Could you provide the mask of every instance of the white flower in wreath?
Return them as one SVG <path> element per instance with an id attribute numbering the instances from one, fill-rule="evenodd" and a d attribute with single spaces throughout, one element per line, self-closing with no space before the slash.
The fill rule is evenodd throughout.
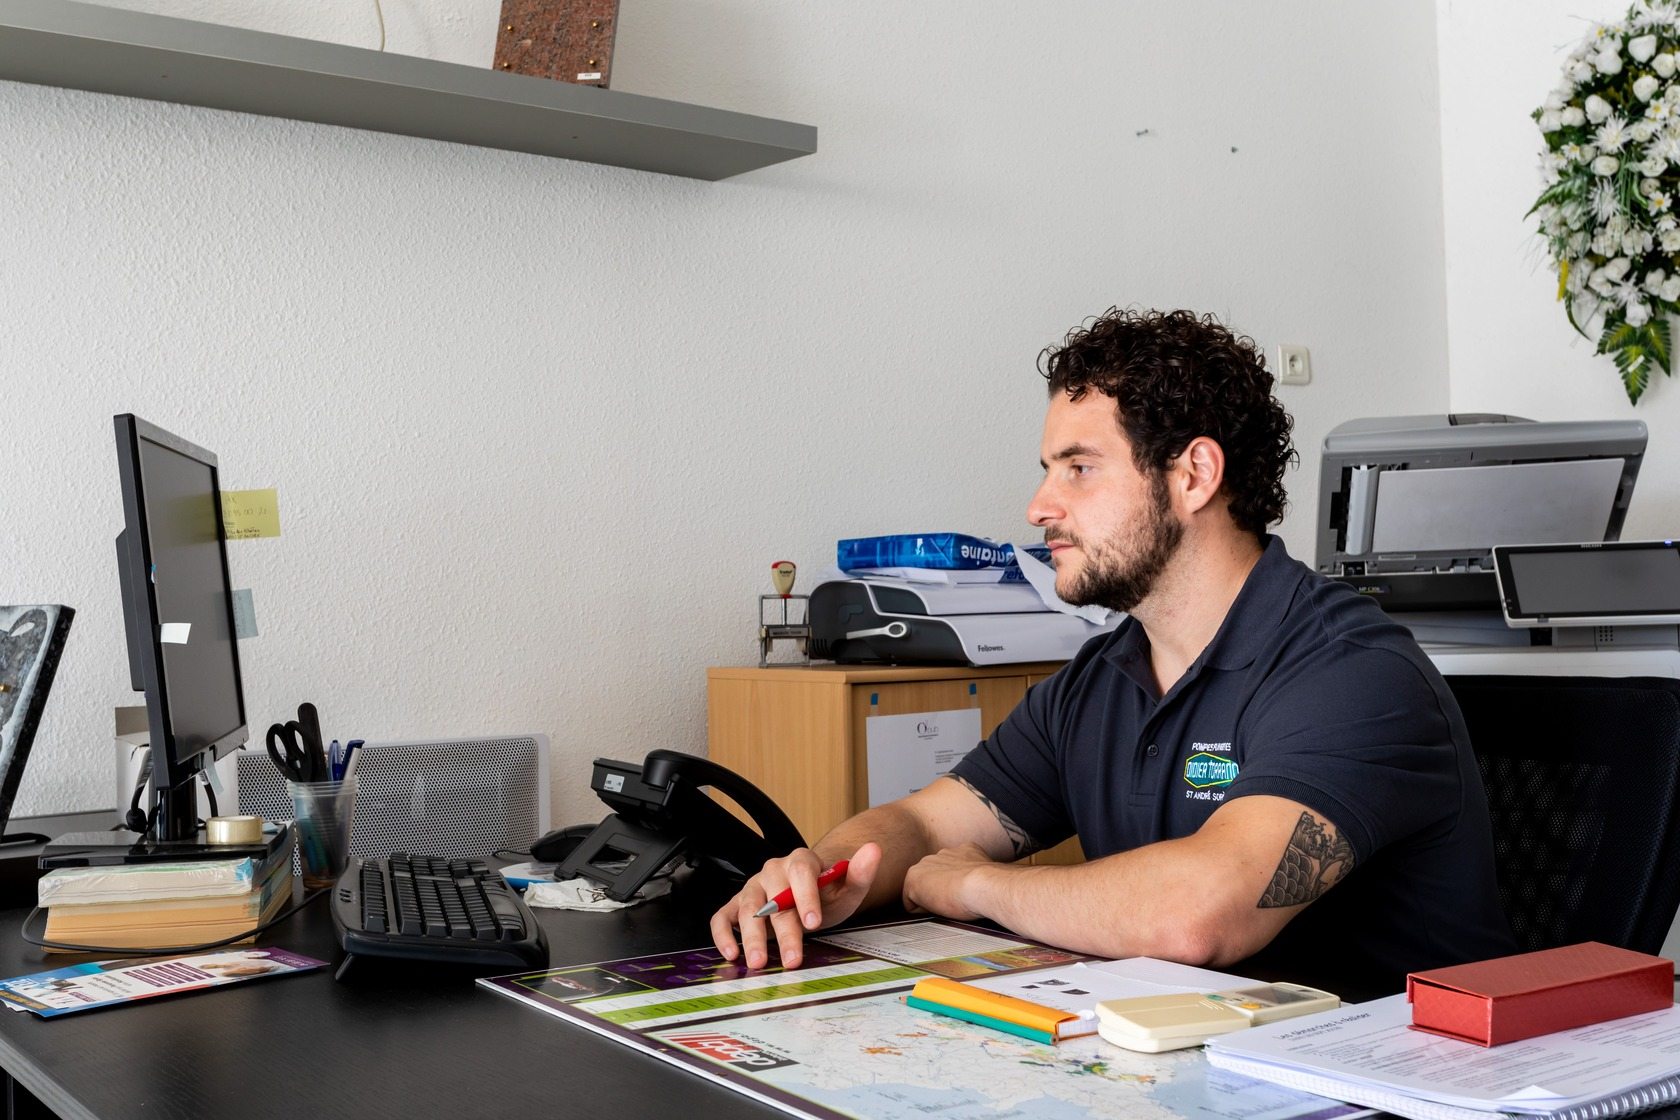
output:
<path id="1" fill-rule="evenodd" d="M 1658 267 L 1646 275 L 1643 282 L 1643 287 L 1648 294 L 1660 295 L 1661 288 L 1666 276 L 1665 271 Z"/>
<path id="2" fill-rule="evenodd" d="M 1591 62 L 1594 69 L 1604 76 L 1613 76 L 1621 72 L 1624 63 L 1618 50 L 1603 50 L 1593 56 Z"/>
<path id="3" fill-rule="evenodd" d="M 1680 276 L 1674 276 L 1665 280 L 1659 293 L 1660 297 L 1663 301 L 1671 303 L 1680 298 Z"/>
<path id="4" fill-rule="evenodd" d="M 1662 99 L 1671 106 L 1680 105 L 1680 85 L 1674 85 L 1672 84 L 1663 91 Z"/>
<path id="5" fill-rule="evenodd" d="M 1665 162 L 1680 162 L 1680 133 L 1666 128 L 1645 151 L 1646 158 L 1660 159 Z"/>
<path id="6" fill-rule="evenodd" d="M 1628 136 L 1634 143 L 1646 143 L 1657 133 L 1659 126 L 1653 121 L 1646 119 L 1641 119 L 1631 125 L 1628 129 Z"/>
<path id="7" fill-rule="evenodd" d="M 1579 85 L 1592 79 L 1595 75 L 1595 70 L 1589 62 L 1582 60 L 1571 64 L 1568 70 L 1569 77 Z"/>
<path id="8" fill-rule="evenodd" d="M 1602 122 L 1611 115 L 1613 110 L 1609 103 L 1597 94 L 1590 94 L 1584 102 L 1584 109 L 1587 119 L 1594 124 Z"/>
<path id="9" fill-rule="evenodd" d="M 1569 106 L 1560 111 L 1560 118 L 1565 127 L 1579 127 L 1585 124 L 1586 118 L 1582 109 L 1575 106 Z"/>
<path id="10" fill-rule="evenodd" d="M 1606 155 L 1600 155 L 1592 162 L 1592 170 L 1596 175 L 1607 177 L 1615 174 L 1619 166 L 1619 162 L 1614 156 Z"/>
<path id="11" fill-rule="evenodd" d="M 1622 235 L 1620 251 L 1634 257 L 1642 256 L 1650 251 L 1654 243 L 1654 237 L 1650 232 L 1642 229 L 1629 231 Z"/>
<path id="12" fill-rule="evenodd" d="M 1562 126 L 1561 113 L 1555 111 L 1547 110 L 1542 112 L 1537 122 L 1542 133 L 1549 133 L 1557 131 Z"/>
<path id="13" fill-rule="evenodd" d="M 1590 242 L 1589 236 L 1584 232 L 1577 232 L 1570 235 L 1567 242 L 1567 250 L 1571 255 L 1578 257 L 1586 251 Z"/>
<path id="14" fill-rule="evenodd" d="M 1651 62 L 1651 66 L 1658 76 L 1664 79 L 1672 77 L 1676 70 L 1676 61 L 1673 54 L 1665 52 L 1654 57 Z"/>
<path id="15" fill-rule="evenodd" d="M 1629 40 L 1627 44 L 1627 53 L 1635 60 L 1642 63 L 1649 61 L 1655 53 L 1658 40 L 1655 35 L 1644 35 Z"/>
<path id="16" fill-rule="evenodd" d="M 1662 83 L 1655 75 L 1646 74 L 1635 80 L 1632 88 L 1635 95 L 1641 102 L 1648 102 L 1654 97 L 1660 88 Z"/>
<path id="17" fill-rule="evenodd" d="M 1619 196 L 1613 183 L 1606 181 L 1600 181 L 1593 188 L 1591 203 L 1593 215 L 1600 223 L 1606 223 L 1616 219 L 1620 212 L 1621 204 Z"/>
<path id="18" fill-rule="evenodd" d="M 1566 102 L 1566 96 L 1558 91 L 1555 91 L 1547 96 L 1543 104 L 1543 108 L 1547 110 L 1560 111 L 1565 108 Z"/>
<path id="19" fill-rule="evenodd" d="M 1628 324 L 1635 327 L 1643 326 L 1650 318 L 1650 308 L 1645 301 L 1636 294 L 1624 302 L 1624 315 Z"/>
<path id="20" fill-rule="evenodd" d="M 1651 124 L 1655 128 L 1664 127 L 1674 119 L 1675 115 L 1673 107 L 1667 102 L 1661 99 L 1650 102 L 1645 111 L 1645 122 Z"/>
<path id="21" fill-rule="evenodd" d="M 1600 126 L 1595 135 L 1595 140 L 1600 151 L 1607 153 L 1617 152 L 1628 142 L 1629 134 L 1626 123 L 1619 115 L 1612 114 Z M 1546 114 L 1542 114 L 1543 121 Z"/>
<path id="22" fill-rule="evenodd" d="M 1661 232 L 1658 238 L 1658 246 L 1666 253 L 1673 253 L 1680 252 L 1680 227 Z"/>
<path id="23" fill-rule="evenodd" d="M 1590 246 L 1593 253 L 1599 256 L 1607 256 L 1614 253 L 1619 249 L 1620 237 L 1605 230 L 1601 230 L 1594 234 Z"/>

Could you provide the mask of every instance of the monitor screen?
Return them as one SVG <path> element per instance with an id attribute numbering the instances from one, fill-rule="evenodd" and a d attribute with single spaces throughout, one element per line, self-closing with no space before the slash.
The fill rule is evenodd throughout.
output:
<path id="1" fill-rule="evenodd" d="M 118 542 L 133 684 L 146 693 L 153 752 L 154 795 L 183 796 L 182 808 L 193 803 L 189 779 L 222 752 L 245 740 L 246 724 L 221 515 L 216 456 L 132 416 L 115 418 L 126 526 Z M 165 838 L 176 839 L 197 825 L 195 820 L 169 820 Z"/>
<path id="2" fill-rule="evenodd" d="M 1508 614 L 1514 618 L 1534 619 L 1607 618 L 1643 618 L 1680 614 L 1680 551 L 1669 541 L 1629 542 L 1588 546 L 1520 547 L 1498 550 L 1500 576 Z"/>

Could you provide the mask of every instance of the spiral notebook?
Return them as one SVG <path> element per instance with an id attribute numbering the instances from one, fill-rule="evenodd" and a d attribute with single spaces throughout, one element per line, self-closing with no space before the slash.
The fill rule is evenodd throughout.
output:
<path id="1" fill-rule="evenodd" d="M 1403 994 L 1220 1037 L 1208 1042 L 1209 1063 L 1245 1076 L 1421 1120 L 1489 1120 L 1500 1115 L 1548 1120 L 1593 1120 L 1631 1115 L 1680 1101 L 1680 1008 L 1675 1007 L 1488 1048 L 1409 1029 L 1410 1009 Z"/>

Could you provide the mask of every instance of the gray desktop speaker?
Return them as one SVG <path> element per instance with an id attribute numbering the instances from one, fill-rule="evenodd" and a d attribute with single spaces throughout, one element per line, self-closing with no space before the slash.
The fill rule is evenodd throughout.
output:
<path id="1" fill-rule="evenodd" d="M 357 788 L 350 844 L 351 855 L 380 857 L 396 852 L 457 858 L 482 858 L 501 848 L 523 848 L 550 829 L 548 738 L 542 734 L 485 738 L 365 743 L 355 769 Z M 283 777 L 263 749 L 245 749 L 237 758 L 237 801 L 239 813 L 286 821 L 295 816 Z"/>

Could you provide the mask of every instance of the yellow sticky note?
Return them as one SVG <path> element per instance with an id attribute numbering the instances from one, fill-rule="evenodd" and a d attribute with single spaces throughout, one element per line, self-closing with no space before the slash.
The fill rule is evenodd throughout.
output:
<path id="1" fill-rule="evenodd" d="M 222 492 L 223 519 L 226 539 L 230 541 L 281 536 L 276 488 Z"/>

